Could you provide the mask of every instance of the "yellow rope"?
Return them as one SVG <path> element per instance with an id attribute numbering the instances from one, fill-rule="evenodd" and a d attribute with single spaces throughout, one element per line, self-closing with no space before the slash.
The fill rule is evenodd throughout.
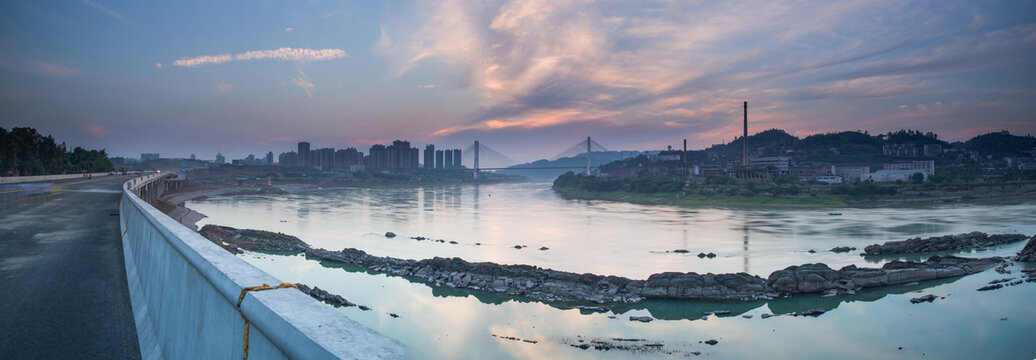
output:
<path id="1" fill-rule="evenodd" d="M 291 287 L 292 288 L 298 289 L 297 285 L 290 283 L 282 283 L 275 287 L 265 284 L 260 286 L 248 287 L 245 288 L 241 291 L 237 305 L 238 312 L 245 321 L 244 338 L 244 359 L 247 359 L 249 346 L 249 336 L 250 322 L 241 310 L 241 304 L 247 292 L 252 291 L 260 291 L 285 288 Z"/>

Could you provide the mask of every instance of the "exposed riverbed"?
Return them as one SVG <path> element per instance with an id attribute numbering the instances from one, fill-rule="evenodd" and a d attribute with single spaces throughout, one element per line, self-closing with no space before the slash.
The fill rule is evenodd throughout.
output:
<path id="1" fill-rule="evenodd" d="M 791 265 L 822 261 L 834 268 L 852 264 L 874 268 L 891 259 L 919 260 L 930 255 L 863 258 L 857 252 L 837 253 L 826 251 L 836 246 L 858 247 L 893 240 L 975 231 L 1036 234 L 1036 206 L 1031 204 L 1000 206 L 981 205 L 911 209 L 839 209 L 843 216 L 831 216 L 826 209 L 697 209 L 560 199 L 544 184 L 503 184 L 479 187 L 348 189 L 300 194 L 218 197 L 188 203 L 189 207 L 209 216 L 200 223 L 277 231 L 297 236 L 314 246 L 328 249 L 359 248 L 373 255 L 417 259 L 439 256 L 509 264 L 527 264 L 579 273 L 588 272 L 640 278 L 663 271 L 767 274 Z M 350 316 L 406 343 L 414 357 L 458 357 L 481 358 L 674 356 L 749 357 L 764 353 L 792 359 L 808 354 L 818 357 L 910 357 L 961 358 L 997 354 L 1001 357 L 1031 356 L 1034 350 L 1024 333 L 1036 330 L 1036 312 L 1029 304 L 1036 291 L 1036 284 L 1026 283 L 992 291 L 974 291 L 990 281 L 1010 276 L 988 271 L 966 277 L 863 292 L 851 297 L 813 295 L 746 303 L 650 300 L 602 313 L 576 309 L 564 310 L 544 304 L 477 291 L 434 288 L 399 277 L 369 274 L 360 269 L 308 260 L 303 257 L 245 253 L 242 257 L 285 281 L 312 284 L 373 309 L 341 308 Z M 662 344 L 608 352 L 571 346 L 616 338 L 634 338 Z M 1008 256 L 1024 247 L 1023 242 L 978 252 L 963 252 L 962 257 Z M 831 310 L 818 317 L 778 317 L 761 320 L 761 314 L 800 312 L 815 308 Z M 729 310 L 733 316 L 701 320 L 704 311 Z M 930 293 L 939 296 L 933 303 L 910 304 L 909 299 Z M 629 316 L 652 316 L 652 322 L 630 322 Z M 697 258 L 698 252 L 715 252 L 715 258 Z M 697 342 L 717 338 L 715 346 Z M 1026 265 L 1014 265 L 1015 276 Z M 385 238 L 388 230 L 399 236 Z"/>

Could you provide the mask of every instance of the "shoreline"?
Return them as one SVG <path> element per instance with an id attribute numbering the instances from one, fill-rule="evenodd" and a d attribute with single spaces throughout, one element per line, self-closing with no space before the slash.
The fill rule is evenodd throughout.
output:
<path id="1" fill-rule="evenodd" d="M 960 205 L 1011 202 L 1020 203 L 1036 200 L 1036 183 L 1019 183 L 1017 184 L 983 184 L 945 185 L 950 189 L 969 188 L 965 190 L 955 191 L 952 195 L 935 195 L 928 192 L 949 191 L 940 189 L 906 188 L 910 193 L 893 195 L 858 197 L 859 196 L 825 194 L 814 196 L 780 196 L 758 195 L 752 196 L 730 195 L 711 195 L 676 193 L 633 193 L 621 191 L 596 191 L 584 190 L 571 187 L 550 187 L 554 193 L 566 199 L 611 201 L 645 205 L 665 205 L 691 207 L 696 206 L 729 207 L 762 206 L 781 208 L 857 208 L 898 207 L 923 207 L 945 205 Z M 1004 190 L 1020 190 L 1015 192 Z"/>

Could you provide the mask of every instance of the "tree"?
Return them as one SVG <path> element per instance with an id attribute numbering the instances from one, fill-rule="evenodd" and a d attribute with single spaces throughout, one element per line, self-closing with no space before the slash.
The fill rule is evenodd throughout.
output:
<path id="1" fill-rule="evenodd" d="M 112 171 L 113 168 L 104 150 L 88 150 L 78 147 L 69 153 L 64 143 L 58 145 L 52 136 L 44 136 L 38 133 L 35 128 L 25 128 L 14 128 L 9 131 L 0 127 L 0 175 L 7 176 L 22 176 L 66 173 L 83 171 L 94 172 Z"/>
<path id="2" fill-rule="evenodd" d="M 924 182 L 924 176 L 922 173 L 918 172 L 919 173 L 914 173 L 910 178 L 912 183 L 916 184 L 920 184 Z"/>

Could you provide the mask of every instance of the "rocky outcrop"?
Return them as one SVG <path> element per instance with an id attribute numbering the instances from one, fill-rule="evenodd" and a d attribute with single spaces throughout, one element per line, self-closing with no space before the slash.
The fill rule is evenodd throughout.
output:
<path id="1" fill-rule="evenodd" d="M 1025 246 L 1022 251 L 1018 253 L 1018 256 L 1014 257 L 1013 261 L 1030 262 L 1036 262 L 1036 235 L 1034 235 L 1028 242 Z"/>
<path id="2" fill-rule="evenodd" d="M 238 248 L 247 250 L 265 252 L 284 252 L 297 253 L 304 252 L 310 248 L 308 244 L 293 236 L 259 230 L 243 229 L 214 225 L 206 225 L 198 232 L 204 237 L 223 246 L 236 253 Z"/>
<path id="3" fill-rule="evenodd" d="M 881 255 L 914 253 L 938 251 L 979 249 L 1016 242 L 1028 239 L 1028 236 L 1021 234 L 998 234 L 990 235 L 980 232 L 973 232 L 953 235 L 925 238 L 914 238 L 902 241 L 891 241 L 880 245 L 874 244 L 864 248 L 864 255 Z"/>
<path id="4" fill-rule="evenodd" d="M 347 300 L 343 297 L 339 295 L 331 293 L 314 286 L 311 288 L 304 284 L 296 283 L 297 288 L 302 292 L 318 300 L 329 304 L 336 307 L 341 307 L 343 306 L 348 307 L 357 306 L 357 305 Z"/>
<path id="5" fill-rule="evenodd" d="M 880 286 L 903 284 L 920 281 L 953 277 L 975 273 L 989 269 L 1002 262 L 1001 258 L 966 258 L 951 256 L 933 256 L 923 262 L 892 261 L 879 268 L 859 268 L 852 264 L 836 271 L 821 263 L 793 266 L 776 271 L 769 276 L 768 283 L 774 290 L 782 294 L 816 293 L 834 289 L 848 290 Z"/>
<path id="6" fill-rule="evenodd" d="M 357 266 L 375 272 L 390 274 L 438 286 L 485 291 L 555 303 L 632 303 L 647 299 L 671 299 L 729 301 L 749 301 L 797 294 L 846 291 L 850 292 L 862 288 L 893 285 L 972 274 L 996 266 L 1004 260 L 997 258 L 966 258 L 950 256 L 933 256 L 923 262 L 892 261 L 879 268 L 859 268 L 852 264 L 836 271 L 821 263 L 792 266 L 773 272 L 767 279 L 745 273 L 726 274 L 666 272 L 649 275 L 644 281 L 622 277 L 572 273 L 526 265 L 503 265 L 485 262 L 469 262 L 459 258 L 439 258 L 416 260 L 374 256 L 357 249 L 348 248 L 338 251 L 311 248 L 300 240 L 288 235 L 208 225 L 201 232 L 221 241 L 279 252 L 304 252 L 308 258 Z M 324 300 L 329 297 L 317 291 L 309 291 Z"/>
<path id="7" fill-rule="evenodd" d="M 948 256 L 934 256 L 923 262 L 892 261 L 881 268 L 858 268 L 854 264 L 835 271 L 824 264 L 808 264 L 790 267 L 774 272 L 766 279 L 745 273 L 727 274 L 708 274 L 667 272 L 650 275 L 646 280 L 634 280 L 623 277 L 571 273 L 525 265 L 503 265 L 482 262 L 473 263 L 457 258 L 437 258 L 422 260 L 410 260 L 373 256 L 356 249 L 333 250 L 311 249 L 305 252 L 308 257 L 359 266 L 373 271 L 397 275 L 440 286 L 487 291 L 551 302 L 633 303 L 645 299 L 681 299 L 743 301 L 774 298 L 778 296 L 844 290 L 893 285 L 972 274 L 993 267 L 1001 262 L 1001 258 L 985 258 L 977 259 Z"/>

